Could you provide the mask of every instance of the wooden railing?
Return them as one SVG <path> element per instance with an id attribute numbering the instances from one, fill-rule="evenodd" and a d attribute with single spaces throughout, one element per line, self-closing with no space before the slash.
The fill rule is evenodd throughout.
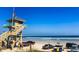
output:
<path id="1" fill-rule="evenodd" d="M 6 39 L 8 36 L 12 35 L 16 35 L 25 28 L 24 27 L 23 25 L 19 25 L 21 26 L 16 27 L 18 26 L 15 26 L 15 30 L 11 32 L 12 31 L 4 32 L 4 33 L 0 35 L 0 39 L 1 41 Z"/>

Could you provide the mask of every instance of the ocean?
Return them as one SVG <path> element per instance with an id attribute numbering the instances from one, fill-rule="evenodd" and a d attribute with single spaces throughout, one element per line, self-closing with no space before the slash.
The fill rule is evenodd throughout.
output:
<path id="1" fill-rule="evenodd" d="M 63 37 L 55 36 L 57 37 L 49 36 L 23 36 L 23 40 L 61 40 L 68 41 L 66 40 L 71 41 L 79 41 L 79 37 L 65 37 L 61 36 Z"/>
<path id="2" fill-rule="evenodd" d="M 28 36 L 24 37 L 23 36 L 23 41 L 30 41 L 41 42 L 46 43 L 44 42 L 49 43 L 53 43 L 57 44 L 55 43 L 60 42 L 62 44 L 66 44 L 67 42 L 79 44 L 79 37 L 51 37 L 43 36 L 37 37 L 39 36 L 34 37 L 36 36 L 32 37 L 26 37 Z"/>

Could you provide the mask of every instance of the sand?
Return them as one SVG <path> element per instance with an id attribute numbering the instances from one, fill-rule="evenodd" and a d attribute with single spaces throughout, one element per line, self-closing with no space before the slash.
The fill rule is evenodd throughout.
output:
<path id="1" fill-rule="evenodd" d="M 50 49 L 46 50 L 42 49 L 42 48 L 45 44 L 49 44 L 56 45 L 58 41 L 62 46 L 63 44 L 63 48 L 65 48 L 67 42 L 69 42 L 79 44 L 79 41 L 69 41 L 65 40 L 67 41 L 59 40 L 31 40 L 35 42 L 35 43 L 36 44 L 32 45 L 32 49 L 35 50 L 47 52 L 50 52 Z M 4 50 L 1 51 L 4 52 L 25 52 L 29 51 L 29 46 L 25 47 L 21 48 L 23 49 L 15 48 L 12 50 L 8 49 Z M 66 50 L 68 49 L 64 49 L 64 52 L 68 51 Z"/>

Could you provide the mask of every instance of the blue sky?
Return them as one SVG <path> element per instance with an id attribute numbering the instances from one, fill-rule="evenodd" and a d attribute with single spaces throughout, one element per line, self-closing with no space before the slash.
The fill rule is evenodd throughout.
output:
<path id="1" fill-rule="evenodd" d="M 29 36 L 34 35 L 36 36 L 37 34 L 38 36 L 41 35 L 45 35 L 43 36 L 50 35 L 79 35 L 79 8 L 77 7 L 16 7 L 15 10 L 16 8 L 15 13 L 16 11 L 16 16 L 21 18 L 25 20 L 26 22 L 23 24 L 27 26 L 27 27 L 24 31 L 23 29 L 23 34 L 26 35 L 31 35 Z M 5 32 L 3 31 L 7 31 L 7 30 L 3 28 L 3 25 L 8 23 L 5 21 L 12 17 L 12 9 L 13 8 L 9 7 L 4 8 L 6 7 L 0 7 L 0 31 L 1 29 L 0 33 Z"/>

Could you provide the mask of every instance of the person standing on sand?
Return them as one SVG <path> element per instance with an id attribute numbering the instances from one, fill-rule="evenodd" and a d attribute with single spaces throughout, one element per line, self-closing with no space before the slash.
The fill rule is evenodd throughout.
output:
<path id="1" fill-rule="evenodd" d="M 16 43 L 16 46 L 20 49 L 24 48 L 23 47 L 22 43 L 18 40 Z"/>
<path id="2" fill-rule="evenodd" d="M 2 41 L 0 41 L 0 52 L 2 49 Z"/>
<path id="3" fill-rule="evenodd" d="M 15 40 L 11 40 L 10 43 L 11 49 L 13 49 L 15 45 Z"/>
<path id="4" fill-rule="evenodd" d="M 7 42 L 6 41 L 2 41 L 2 47 L 5 48 L 6 48 Z"/>

